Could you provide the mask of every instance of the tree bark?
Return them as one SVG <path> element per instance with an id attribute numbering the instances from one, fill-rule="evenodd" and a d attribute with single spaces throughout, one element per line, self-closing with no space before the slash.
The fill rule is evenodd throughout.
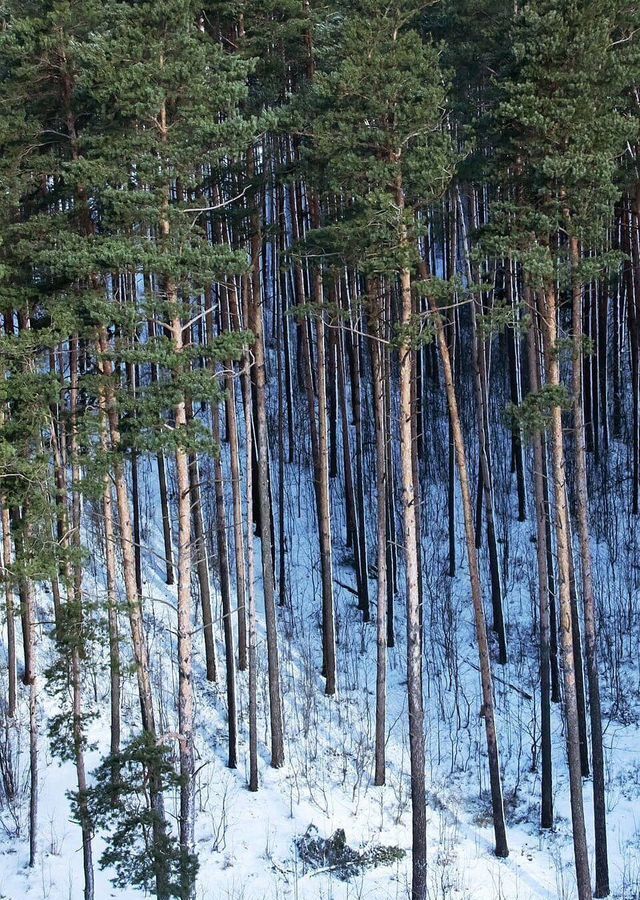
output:
<path id="1" fill-rule="evenodd" d="M 426 900 L 426 811 L 424 718 L 422 676 L 422 653 L 417 535 L 416 500 L 414 477 L 412 430 L 412 350 L 410 332 L 413 310 L 410 270 L 405 268 L 400 271 L 401 303 L 401 325 L 404 330 L 399 348 L 400 362 L 400 429 L 403 529 L 406 575 L 407 641 L 407 676 L 412 812 L 412 900 Z M 396 201 L 401 219 L 399 230 L 400 245 L 406 248 L 408 241 L 404 219 L 404 191 L 399 177 L 396 188 Z"/>
<path id="2" fill-rule="evenodd" d="M 547 512 L 544 487 L 543 444 L 540 430 L 536 429 L 532 434 L 534 455 L 534 485 L 536 518 L 537 556 L 540 627 L 539 648 L 541 691 L 541 828 L 553 828 L 553 781 L 551 727 L 550 610 L 547 564 Z M 525 298 L 532 320 L 527 337 L 530 391 L 533 395 L 540 390 L 540 377 L 537 346 L 537 314 L 526 291 Z"/>
<path id="3" fill-rule="evenodd" d="M 259 786 L 257 739 L 257 622 L 255 595 L 255 577 L 253 524 L 252 520 L 253 508 L 252 462 L 253 454 L 252 445 L 254 441 L 250 373 L 251 362 L 249 351 L 245 349 L 243 366 L 244 374 L 242 382 L 245 425 L 245 445 L 246 487 L 247 549 L 248 653 L 249 710 L 249 791 L 256 792 Z"/>
<path id="4" fill-rule="evenodd" d="M 271 742 L 271 766 L 277 769 L 284 764 L 284 737 L 274 582 L 274 558 L 270 524 L 271 520 L 271 501 L 269 489 L 268 430 L 266 402 L 266 381 L 263 306 L 260 273 L 260 238 L 258 213 L 255 209 L 252 218 L 252 290 L 247 321 L 254 338 L 253 352 L 254 356 L 253 368 L 255 381 L 258 472 L 258 490 L 261 527 L 263 585 L 267 641 Z M 253 150 L 249 153 L 249 172 L 254 173 Z"/>
<path id="5" fill-rule="evenodd" d="M 3 577 L 5 592 L 5 609 L 7 621 L 8 690 L 7 718 L 13 718 L 16 712 L 17 678 L 14 596 L 14 590 L 11 578 L 10 569 L 12 558 L 12 551 L 11 530 L 9 509 L 6 503 L 6 497 L 0 497 L 1 509 L 2 542 L 3 556 Z"/>
<path id="6" fill-rule="evenodd" d="M 568 753 L 574 853 L 579 900 L 587 900 L 592 896 L 586 835 L 581 777 L 580 745 L 573 646 L 570 577 L 569 519 L 567 506 L 565 453 L 561 406 L 557 404 L 551 410 L 551 452 L 556 514 L 555 524 L 559 582 L 560 633 L 563 664 L 563 676 L 567 729 L 567 749 Z M 540 311 L 544 340 L 547 381 L 552 388 L 560 388 L 560 372 L 557 351 L 557 302 L 554 286 L 547 286 Z"/>
<path id="7" fill-rule="evenodd" d="M 216 511 L 216 521 L 218 556 L 223 617 L 223 629 L 225 645 L 226 683 L 228 724 L 228 768 L 237 768 L 237 715 L 235 661 L 231 596 L 231 584 L 226 526 L 226 513 L 222 464 L 220 453 L 220 427 L 218 406 L 214 404 L 211 411 L 213 437 L 218 449 L 214 459 L 214 468 Z"/>
<path id="8" fill-rule="evenodd" d="M 442 364 L 450 418 L 452 426 L 462 501 L 465 531 L 477 641 L 478 645 L 483 701 L 481 712 L 485 724 L 491 791 L 496 856 L 503 858 L 508 856 L 508 849 L 500 768 L 498 741 L 495 718 L 490 654 L 482 595 L 480 572 L 475 541 L 473 504 L 462 429 L 448 348 L 441 318 L 434 299 L 430 298 L 430 305 L 433 313 Z"/>
<path id="9" fill-rule="evenodd" d="M 573 271 L 573 335 L 574 345 L 572 373 L 573 377 L 573 401 L 575 452 L 576 506 L 581 566 L 584 613 L 593 772 L 594 822 L 595 848 L 595 897 L 606 897 L 609 893 L 609 881 L 606 822 L 605 777 L 598 660 L 596 600 L 593 583 L 589 520 L 588 487 L 582 389 L 582 362 L 584 354 L 582 319 L 582 289 L 578 273 L 580 254 L 578 243 L 575 237 L 570 237 L 570 249 Z"/>
<path id="10" fill-rule="evenodd" d="M 387 529 L 386 425 L 383 349 L 380 324 L 381 312 L 377 298 L 373 302 L 371 315 L 374 407 L 375 415 L 376 486 L 377 500 L 377 557 L 376 670 L 375 782 L 376 787 L 384 785 L 386 780 L 386 713 L 387 649 Z M 372 290 L 378 291 L 377 283 Z"/>
<path id="11" fill-rule="evenodd" d="M 190 493 L 190 500 L 194 538 L 195 559 L 202 613 L 205 653 L 206 679 L 211 682 L 217 681 L 217 665 L 215 637 L 212 608 L 210 575 L 209 568 L 209 557 L 202 505 L 200 482 L 200 468 L 197 453 L 189 453 L 188 458 Z M 187 403 L 188 411 L 186 418 L 191 419 L 191 404 Z"/>

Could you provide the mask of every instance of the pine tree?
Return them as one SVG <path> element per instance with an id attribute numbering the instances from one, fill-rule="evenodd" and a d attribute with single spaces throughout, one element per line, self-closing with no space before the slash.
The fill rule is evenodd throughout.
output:
<path id="1" fill-rule="evenodd" d="M 580 243 L 597 248 L 616 192 L 614 181 L 616 158 L 623 152 L 629 127 L 620 114 L 619 71 L 612 38 L 615 10 L 598 0 L 574 0 L 570 3 L 542 0 L 525 4 L 515 20 L 513 33 L 514 61 L 495 115 L 501 131 L 501 163 L 510 169 L 518 201 L 515 232 L 504 243 L 523 260 L 525 275 L 538 297 L 546 357 L 547 381 L 552 391 L 562 390 L 559 353 L 557 280 L 573 283 L 573 402 L 576 437 L 576 490 L 587 647 L 594 768 L 594 814 L 596 825 L 596 896 L 606 896 L 609 891 L 605 819 L 604 772 L 595 623 L 595 599 L 592 588 L 581 377 L 584 347 L 581 328 L 584 278 L 580 271 Z M 561 404 L 553 405 L 551 417 L 551 443 L 556 502 L 556 532 L 560 582 L 560 626 L 563 651 L 574 840 L 579 897 L 591 896 L 580 774 L 578 706 L 576 696 L 570 591 L 570 537 L 565 480 L 565 448 Z M 557 240 L 558 232 L 568 238 Z"/>
<path id="2" fill-rule="evenodd" d="M 412 272 L 416 262 L 412 204 L 437 195 L 447 180 L 448 148 L 441 126 L 444 97 L 436 50 L 423 42 L 415 29 L 418 8 L 410 3 L 387 6 L 373 0 L 348 6 L 334 21 L 318 50 L 318 64 L 303 109 L 311 139 L 303 143 L 303 153 L 309 153 L 312 176 L 322 192 L 331 191 L 350 203 L 338 222 L 310 236 L 314 246 L 326 250 L 342 244 L 366 266 L 365 272 L 390 276 L 395 283 L 402 309 L 397 336 L 400 361 L 402 474 L 407 617 L 407 661 L 413 828 L 412 897 L 421 900 L 426 896 L 426 823 L 424 725 L 422 685 L 422 647 L 418 553 L 419 535 L 417 527 L 412 418 L 412 383 L 414 370 Z"/>

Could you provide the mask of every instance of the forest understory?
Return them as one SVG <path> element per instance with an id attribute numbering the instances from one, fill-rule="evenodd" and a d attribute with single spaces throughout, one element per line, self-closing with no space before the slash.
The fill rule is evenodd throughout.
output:
<path id="1" fill-rule="evenodd" d="M 640 883 L 640 8 L 629 0 L 227 0 L 5 0 L 0 13 L 0 900 L 95 900 L 152 896 L 162 900 L 386 900 L 639 900 Z"/>

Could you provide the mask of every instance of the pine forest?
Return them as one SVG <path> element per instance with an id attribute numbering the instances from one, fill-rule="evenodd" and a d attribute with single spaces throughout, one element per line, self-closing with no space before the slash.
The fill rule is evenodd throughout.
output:
<path id="1" fill-rule="evenodd" d="M 0 0 L 0 899 L 5 900 L 557 900 L 640 899 L 640 4 L 627 0 Z"/>

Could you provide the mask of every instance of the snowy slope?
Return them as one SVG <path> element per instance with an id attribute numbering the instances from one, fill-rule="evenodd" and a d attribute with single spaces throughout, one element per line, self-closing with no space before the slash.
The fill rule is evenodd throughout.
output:
<path id="1" fill-rule="evenodd" d="M 339 694 L 333 700 L 324 696 L 320 672 L 320 577 L 310 478 L 289 472 L 286 491 L 290 604 L 279 612 L 286 737 L 286 766 L 278 771 L 269 768 L 265 645 L 259 641 L 260 791 L 252 795 L 246 788 L 248 757 L 246 674 L 239 674 L 240 766 L 235 772 L 226 768 L 225 685 L 205 682 L 201 631 L 196 633 L 197 735 L 197 848 L 200 860 L 198 900 L 261 900 L 265 898 L 408 898 L 410 865 L 410 814 L 402 600 L 397 600 L 397 647 L 389 652 L 388 735 L 388 784 L 380 789 L 372 784 L 375 699 L 375 624 L 363 625 L 351 594 L 337 586 Z M 425 545 L 425 697 L 427 752 L 429 897 L 520 900 L 575 897 L 563 727 L 559 710 L 554 708 L 556 830 L 542 835 L 537 827 L 540 786 L 539 772 L 531 771 L 532 749 L 538 738 L 536 645 L 532 637 L 532 610 L 536 600 L 532 522 L 510 523 L 510 566 L 506 586 L 511 661 L 506 668 L 494 667 L 511 856 L 502 862 L 492 855 L 492 831 L 473 623 L 459 515 L 458 574 L 453 580 L 446 575 L 446 508 L 442 490 L 431 490 L 424 499 Z M 65 790 L 74 790 L 74 766 L 57 762 L 47 749 L 46 718 L 53 712 L 52 699 L 44 696 L 41 727 L 40 849 L 37 866 L 29 872 L 25 807 L 22 803 L 19 840 L 12 838 L 14 823 L 6 807 L 0 814 L 5 829 L 0 838 L 0 897 L 14 899 L 75 900 L 83 895 L 80 829 L 71 820 Z M 638 736 L 638 657 L 630 651 L 628 676 L 635 694 L 630 695 L 625 723 L 607 715 L 606 731 L 611 871 L 614 896 L 628 900 L 640 896 L 640 747 Z M 142 462 L 146 613 L 162 730 L 175 729 L 175 590 L 164 585 L 158 557 L 162 541 L 153 467 Z M 332 871 L 305 872 L 292 842 L 313 823 L 324 836 L 344 827 L 348 843 L 356 847 L 380 843 L 406 849 L 406 859 L 343 882 Z M 90 730 L 89 770 L 108 752 L 108 679 L 104 652 L 97 680 L 86 685 L 87 702 L 98 715 Z M 86 540 L 91 549 L 85 574 L 85 589 L 100 603 L 104 596 L 97 515 L 88 509 Z M 335 483 L 333 501 L 336 579 L 346 584 L 353 580 L 344 543 L 342 487 Z M 23 695 L 13 738 L 19 746 L 18 768 L 25 775 L 28 764 L 26 699 Z M 109 872 L 96 868 L 96 897 L 132 900 L 141 893 L 112 887 Z M 599 590 L 607 583 L 610 597 L 618 592 L 605 546 L 598 545 L 595 557 Z M 138 708 L 134 677 L 126 676 L 123 721 L 136 728 Z M 45 626 L 41 628 L 40 654 L 43 666 L 54 658 Z M 205 508 L 213 496 L 204 466 L 203 489 Z M 49 619 L 47 594 L 40 595 L 41 619 Z M 584 788 L 589 826 L 591 813 L 590 782 Z M 93 853 L 97 861 L 104 843 L 97 834 Z M 256 583 L 259 617 L 262 624 L 260 580 Z M 260 570 L 259 544 L 256 540 L 256 570 Z M 607 616 L 617 613 L 603 601 Z"/>

